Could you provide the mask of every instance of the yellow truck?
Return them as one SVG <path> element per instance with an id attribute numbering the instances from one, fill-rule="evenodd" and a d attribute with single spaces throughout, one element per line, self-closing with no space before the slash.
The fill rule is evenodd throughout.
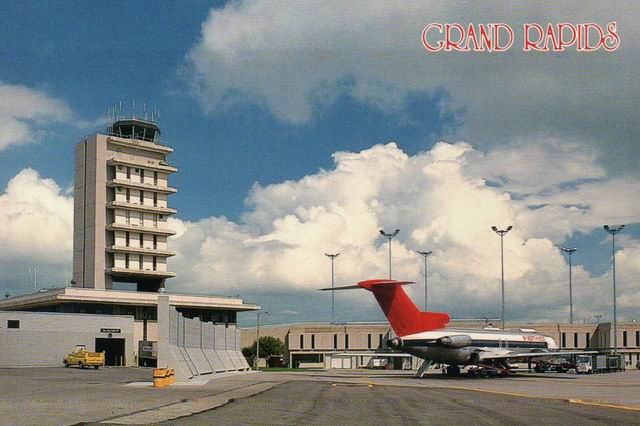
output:
<path id="1" fill-rule="evenodd" d="M 63 362 L 65 367 L 68 367 L 72 365 L 76 365 L 82 368 L 89 367 L 93 367 L 97 369 L 105 364 L 105 352 L 93 352 L 87 351 L 84 347 L 80 347 L 75 350 L 71 353 L 65 356 Z"/>

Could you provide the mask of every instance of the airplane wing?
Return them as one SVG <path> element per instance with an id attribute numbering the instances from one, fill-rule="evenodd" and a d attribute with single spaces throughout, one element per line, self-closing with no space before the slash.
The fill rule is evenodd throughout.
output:
<path id="1" fill-rule="evenodd" d="M 524 352 L 502 352 L 498 353 L 494 352 L 485 352 L 487 351 L 479 353 L 479 358 L 482 360 L 507 359 L 511 360 L 536 358 L 547 357 L 558 357 L 572 355 L 579 355 L 596 354 L 600 352 L 596 351 L 558 351 Z"/>

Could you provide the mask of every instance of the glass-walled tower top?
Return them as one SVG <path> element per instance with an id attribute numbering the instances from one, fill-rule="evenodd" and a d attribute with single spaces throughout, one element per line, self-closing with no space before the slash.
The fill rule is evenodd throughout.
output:
<path id="1" fill-rule="evenodd" d="M 128 118 L 122 118 L 109 125 L 107 129 L 108 134 L 130 139 L 137 139 L 152 142 L 159 142 L 160 136 L 160 129 L 157 123 L 134 117 Z"/>

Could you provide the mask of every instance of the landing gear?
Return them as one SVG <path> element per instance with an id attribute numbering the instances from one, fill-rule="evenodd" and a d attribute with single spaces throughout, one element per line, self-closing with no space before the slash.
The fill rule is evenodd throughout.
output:
<path id="1" fill-rule="evenodd" d="M 446 368 L 446 375 L 449 376 L 459 376 L 460 374 L 460 370 L 459 366 L 455 365 L 451 365 Z"/>

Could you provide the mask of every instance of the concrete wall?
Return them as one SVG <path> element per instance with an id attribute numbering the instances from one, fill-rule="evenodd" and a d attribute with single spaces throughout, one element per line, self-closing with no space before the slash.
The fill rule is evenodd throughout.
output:
<path id="1" fill-rule="evenodd" d="M 127 316 L 27 312 L 19 311 L 0 311 L 0 367 L 45 366 L 62 366 L 63 357 L 74 350 L 77 345 L 85 345 L 87 350 L 95 351 L 95 338 L 107 338 L 109 334 L 100 332 L 100 328 L 120 329 L 122 333 L 112 334 L 112 338 L 125 338 L 125 356 L 127 365 L 134 365 L 134 321 L 133 317 Z M 17 320 L 21 322 L 19 328 L 8 329 L 8 320 Z"/>
<path id="2" fill-rule="evenodd" d="M 158 367 L 166 367 L 176 369 L 176 381 L 187 382 L 200 376 L 224 372 L 248 370 L 249 366 L 240 351 L 240 332 L 234 324 L 225 325 L 202 321 L 198 318 L 187 318 L 177 311 L 174 305 L 169 305 L 168 296 L 158 296 L 158 355 L 157 363 Z"/>
<path id="3" fill-rule="evenodd" d="M 111 287 L 110 278 L 105 279 L 105 265 L 106 187 L 106 138 L 102 135 L 93 135 L 77 144 L 76 148 L 75 169 L 74 200 L 74 247 L 73 276 L 77 286 L 102 289 Z"/>

